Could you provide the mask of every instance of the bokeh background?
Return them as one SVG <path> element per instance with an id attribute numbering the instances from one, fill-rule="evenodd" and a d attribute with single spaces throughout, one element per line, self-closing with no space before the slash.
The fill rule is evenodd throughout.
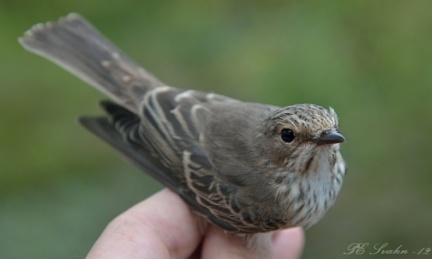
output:
<path id="1" fill-rule="evenodd" d="M 83 258 L 108 222 L 123 211 L 162 188 L 159 184 L 123 161 L 116 152 L 75 123 L 78 115 L 100 113 L 96 104 L 103 96 L 82 82 L 51 63 L 25 51 L 18 45 L 17 38 L 34 23 L 55 19 L 72 11 L 79 12 L 90 20 L 108 37 L 139 63 L 170 85 L 220 93 L 244 100 L 282 105 L 307 102 L 334 107 L 340 118 L 341 129 L 348 139 L 343 145 L 343 153 L 349 165 L 349 171 L 337 203 L 320 223 L 308 230 L 304 258 L 366 258 L 371 250 L 362 255 L 343 255 L 350 244 L 360 242 L 374 244 L 389 243 L 387 249 L 408 249 L 411 253 L 397 258 L 420 258 L 412 253 L 424 248 L 432 248 L 432 106 L 432 1 L 261 1 L 106 1 L 29 1 L 1 0 L 0 8 L 0 258 Z"/>

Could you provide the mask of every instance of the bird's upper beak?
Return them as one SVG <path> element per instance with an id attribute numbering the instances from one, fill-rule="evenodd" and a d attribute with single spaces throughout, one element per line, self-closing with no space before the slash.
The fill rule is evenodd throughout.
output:
<path id="1" fill-rule="evenodd" d="M 332 144 L 341 143 L 345 141 L 345 137 L 340 133 L 334 130 L 327 130 L 329 131 L 324 131 L 322 135 L 321 133 L 321 136 L 314 139 L 312 140 L 318 145 L 325 145 Z"/>

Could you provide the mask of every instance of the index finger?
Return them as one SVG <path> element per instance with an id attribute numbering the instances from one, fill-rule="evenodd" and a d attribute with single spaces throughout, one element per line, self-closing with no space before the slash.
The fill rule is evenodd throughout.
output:
<path id="1" fill-rule="evenodd" d="M 189 208 L 178 195 L 167 189 L 163 190 L 131 208 L 114 219 L 106 228 L 92 248 L 87 257 L 92 259 L 97 258 L 186 258 L 191 255 L 198 245 L 201 238 L 197 217 Z"/>

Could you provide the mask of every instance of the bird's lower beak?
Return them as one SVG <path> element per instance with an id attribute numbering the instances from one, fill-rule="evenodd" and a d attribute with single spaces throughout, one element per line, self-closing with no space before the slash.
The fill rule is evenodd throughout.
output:
<path id="1" fill-rule="evenodd" d="M 313 142 L 314 142 L 318 145 L 325 145 L 332 144 L 341 143 L 345 141 L 345 137 L 343 135 L 336 131 L 332 130 L 333 131 L 327 131 L 323 133 L 320 137 L 314 139 Z"/>

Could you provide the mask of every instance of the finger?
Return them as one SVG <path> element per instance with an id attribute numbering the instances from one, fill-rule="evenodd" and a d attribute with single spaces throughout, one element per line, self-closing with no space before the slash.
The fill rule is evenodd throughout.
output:
<path id="1" fill-rule="evenodd" d="M 178 195 L 166 189 L 165 189 L 133 207 L 117 217 L 109 224 L 92 248 L 88 255 L 88 258 L 164 258 L 187 258 L 196 248 L 200 242 L 201 236 L 196 217 Z"/>
<path id="2" fill-rule="evenodd" d="M 257 250 L 248 249 L 244 238 L 234 235 L 236 234 L 226 233 L 222 230 L 212 225 L 208 230 L 204 241 L 202 247 L 202 258 L 210 259 L 217 258 L 228 258 L 232 259 L 241 258 L 263 258 L 263 254 L 257 254 Z"/>
<path id="3" fill-rule="evenodd" d="M 274 235 L 273 240 L 274 245 L 275 249 L 275 254 L 276 258 L 285 259 L 289 259 L 300 258 L 303 250 L 305 241 L 304 232 L 300 226 L 296 228 L 292 228 L 279 231 Z"/>

